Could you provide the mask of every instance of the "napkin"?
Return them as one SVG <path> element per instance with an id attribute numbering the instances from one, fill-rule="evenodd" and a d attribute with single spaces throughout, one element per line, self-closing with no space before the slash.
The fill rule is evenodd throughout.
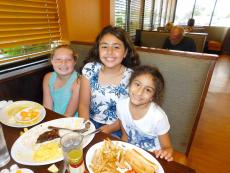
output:
<path id="1" fill-rule="evenodd" d="M 0 109 L 1 109 L 13 103 L 13 101 L 11 100 L 5 101 L 7 100 L 3 100 L 1 101 L 0 102 Z"/>

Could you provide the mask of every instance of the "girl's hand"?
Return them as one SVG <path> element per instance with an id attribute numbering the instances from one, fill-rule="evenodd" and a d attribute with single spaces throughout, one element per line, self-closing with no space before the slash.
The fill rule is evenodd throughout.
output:
<path id="1" fill-rule="evenodd" d="M 104 125 L 101 127 L 99 128 L 103 131 L 102 132 L 109 134 L 120 129 L 120 127 L 119 120 L 116 120 L 115 122 L 109 125 Z"/>
<path id="2" fill-rule="evenodd" d="M 109 125 L 105 125 L 99 128 L 103 131 L 101 132 L 103 132 L 107 134 L 110 134 L 111 132 Z"/>
<path id="3" fill-rule="evenodd" d="M 173 156 L 172 158 L 173 153 L 173 149 L 171 148 L 164 148 L 166 149 L 155 150 L 154 153 L 157 159 L 158 158 L 164 159 L 168 161 L 173 161 Z"/>

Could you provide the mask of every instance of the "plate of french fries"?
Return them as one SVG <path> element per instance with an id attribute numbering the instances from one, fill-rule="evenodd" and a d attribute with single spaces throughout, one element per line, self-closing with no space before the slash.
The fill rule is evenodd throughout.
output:
<path id="1" fill-rule="evenodd" d="M 125 142 L 119 141 L 112 141 L 108 139 L 104 140 L 104 141 L 97 143 L 91 147 L 88 151 L 86 155 L 86 165 L 90 173 L 164 173 L 164 171 L 162 167 L 158 161 L 151 154 L 144 150 L 134 145 Z"/>

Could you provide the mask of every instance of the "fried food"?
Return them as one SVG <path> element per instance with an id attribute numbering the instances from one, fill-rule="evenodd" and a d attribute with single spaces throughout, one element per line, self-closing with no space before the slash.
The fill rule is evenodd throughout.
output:
<path id="1" fill-rule="evenodd" d="M 129 163 L 133 170 L 137 173 L 154 173 L 157 168 L 157 165 L 156 165 L 147 159 L 137 151 L 134 149 L 130 150 L 125 153 L 125 160 Z"/>
<path id="2" fill-rule="evenodd" d="M 90 165 L 94 173 L 119 173 L 119 171 L 117 169 L 117 162 L 119 162 L 124 156 L 124 151 L 121 147 L 117 146 L 114 144 L 109 140 L 104 140 L 104 142 L 101 148 L 95 151 L 92 161 Z"/>
<path id="3" fill-rule="evenodd" d="M 122 169 L 124 170 L 128 170 L 125 172 L 140 173 L 154 173 L 157 168 L 157 165 L 148 160 L 138 152 L 137 151 L 133 149 L 129 150 L 125 150 L 124 148 L 117 145 L 111 141 L 107 139 L 108 140 L 104 140 L 104 142 L 101 148 L 97 149 L 94 154 L 93 158 L 90 164 L 90 166 L 94 173 L 120 173 L 120 171 L 118 171 Z"/>

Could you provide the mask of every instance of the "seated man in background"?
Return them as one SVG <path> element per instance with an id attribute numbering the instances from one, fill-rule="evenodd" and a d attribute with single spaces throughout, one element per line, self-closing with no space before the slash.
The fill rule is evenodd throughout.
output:
<path id="1" fill-rule="evenodd" d="M 196 52 L 196 46 L 194 40 L 191 38 L 184 36 L 184 29 L 182 27 L 178 26 L 174 26 L 171 30 L 169 37 L 165 40 L 163 47 L 165 49 L 179 50 L 186 51 Z"/>

